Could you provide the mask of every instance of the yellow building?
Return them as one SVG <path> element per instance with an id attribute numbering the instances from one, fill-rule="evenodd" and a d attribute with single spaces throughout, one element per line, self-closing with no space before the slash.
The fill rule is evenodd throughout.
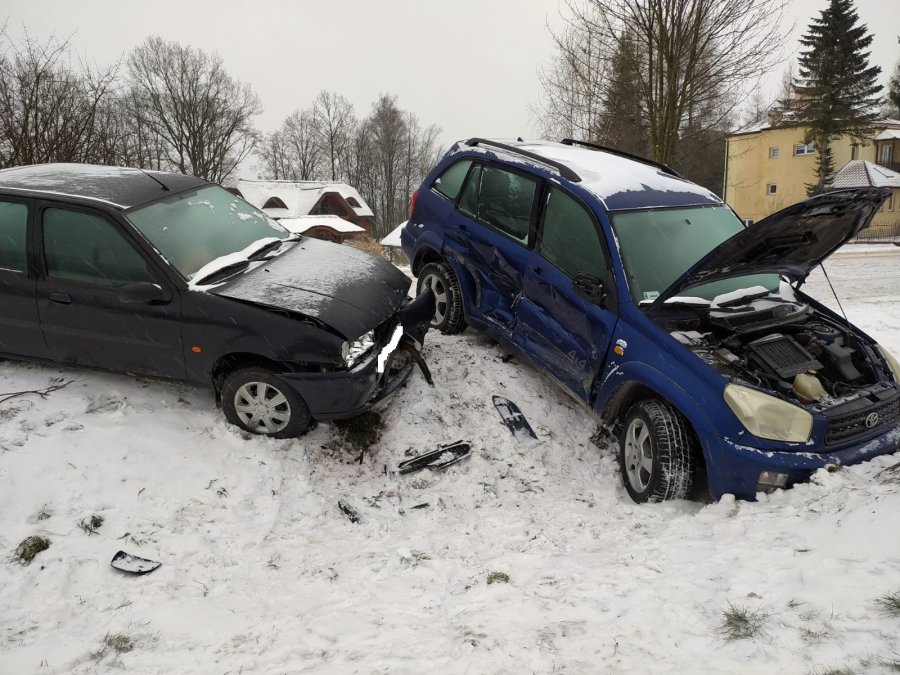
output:
<path id="1" fill-rule="evenodd" d="M 726 137 L 726 164 L 724 184 L 724 200 L 747 222 L 754 222 L 792 204 L 807 198 L 807 184 L 815 182 L 816 148 L 811 144 L 804 143 L 805 126 L 775 126 L 769 121 L 736 131 Z M 863 143 L 845 136 L 833 142 L 832 149 L 835 169 L 840 169 L 853 160 L 863 160 L 893 168 L 894 159 L 900 160 L 900 120 L 886 119 L 876 123 L 871 139 Z M 900 228 L 900 193 L 897 193 L 890 206 L 885 205 L 873 224 L 882 227 L 896 225 Z M 884 150 L 889 144 L 892 150 Z"/>

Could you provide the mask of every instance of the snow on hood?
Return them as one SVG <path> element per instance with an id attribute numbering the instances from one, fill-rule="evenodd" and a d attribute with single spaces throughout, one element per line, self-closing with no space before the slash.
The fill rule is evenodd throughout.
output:
<path id="1" fill-rule="evenodd" d="M 335 329 L 348 339 L 354 339 L 379 325 L 395 313 L 406 297 L 412 281 L 390 263 L 348 246 L 307 238 L 294 244 L 290 249 L 261 265 L 251 266 L 247 271 L 207 290 L 214 294 L 260 305 L 299 313 L 318 319 Z"/>

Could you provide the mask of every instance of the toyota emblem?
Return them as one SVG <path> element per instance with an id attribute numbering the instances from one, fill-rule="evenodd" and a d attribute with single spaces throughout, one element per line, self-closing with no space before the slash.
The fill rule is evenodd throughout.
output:
<path id="1" fill-rule="evenodd" d="M 874 412 L 868 415 L 865 419 L 865 426 L 870 429 L 875 427 L 878 423 L 879 419 L 878 413 Z"/>

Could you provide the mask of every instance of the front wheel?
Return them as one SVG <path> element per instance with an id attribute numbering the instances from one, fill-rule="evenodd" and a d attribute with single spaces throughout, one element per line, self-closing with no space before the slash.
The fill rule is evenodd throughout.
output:
<path id="1" fill-rule="evenodd" d="M 227 420 L 248 432 L 278 438 L 290 438 L 300 436 L 312 427 L 313 421 L 307 406 L 299 395 L 272 371 L 262 368 L 244 368 L 230 373 L 225 379 L 222 389 L 222 405 Z"/>
<path id="2" fill-rule="evenodd" d="M 462 296 L 458 280 L 452 268 L 444 262 L 436 262 L 425 265 L 418 275 L 417 294 L 421 294 L 423 290 L 430 289 L 435 295 L 435 314 L 430 325 L 445 334 L 452 334 L 462 332 L 466 327 L 462 303 Z"/>
<path id="3" fill-rule="evenodd" d="M 619 457 L 625 488 L 632 500 L 641 503 L 686 498 L 690 493 L 696 457 L 695 442 L 685 418 L 666 402 L 654 399 L 635 402 L 627 414 L 619 436 Z"/>

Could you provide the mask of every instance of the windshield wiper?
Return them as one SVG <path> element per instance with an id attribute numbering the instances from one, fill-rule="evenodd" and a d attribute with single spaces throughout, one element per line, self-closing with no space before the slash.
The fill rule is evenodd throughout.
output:
<path id="1" fill-rule="evenodd" d="M 196 285 L 204 285 L 220 281 L 249 267 L 250 262 L 247 260 L 242 261 L 237 261 L 226 265 L 213 271 L 198 279 L 193 279 L 192 283 Z"/>
<path id="2" fill-rule="evenodd" d="M 267 243 L 255 251 L 247 257 L 247 261 L 257 261 L 263 259 L 270 253 L 280 248 L 284 240 L 278 240 Z"/>

